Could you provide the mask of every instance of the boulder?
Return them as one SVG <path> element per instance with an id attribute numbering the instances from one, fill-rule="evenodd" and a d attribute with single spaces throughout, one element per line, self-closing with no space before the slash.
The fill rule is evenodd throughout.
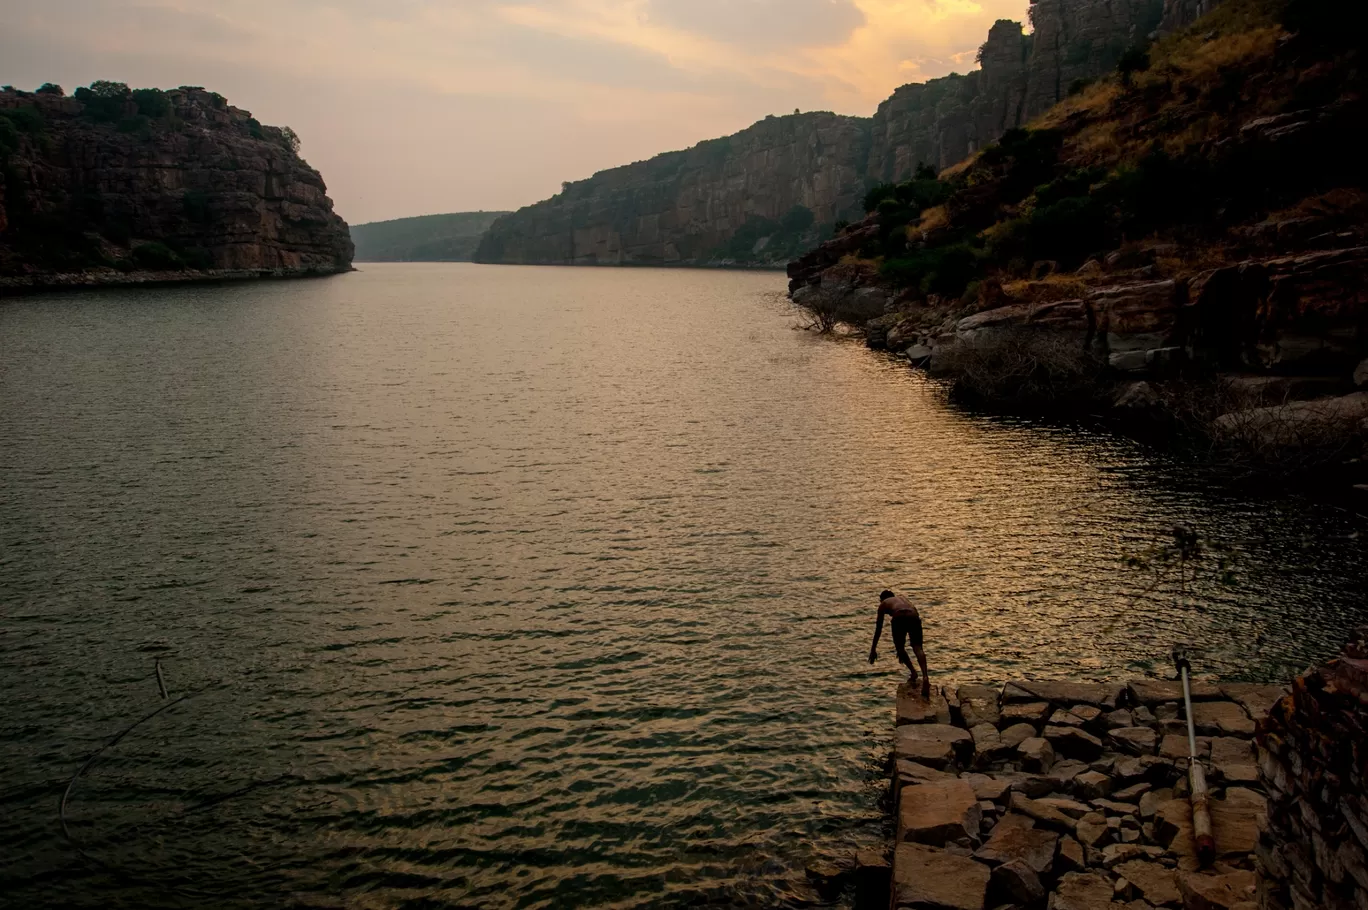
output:
<path id="1" fill-rule="evenodd" d="M 1020 861 L 1014 861 L 998 866 L 992 870 L 990 884 L 999 899 L 1012 900 L 1024 906 L 1032 906 L 1044 901 L 1047 892 L 1037 873 L 1025 863 Z"/>
<path id="2" fill-rule="evenodd" d="M 1098 332 L 1105 335 L 1109 352 L 1113 354 L 1138 351 L 1142 352 L 1170 346 L 1177 336 L 1179 287 L 1174 280 L 1099 288 L 1089 293 L 1085 299 L 1095 314 Z"/>
<path id="3" fill-rule="evenodd" d="M 1193 708 L 1193 718 L 1198 734 L 1209 736 L 1234 736 L 1251 737 L 1255 731 L 1255 724 L 1243 707 L 1232 702 L 1220 701 L 1216 702 L 1194 703 Z"/>
<path id="4" fill-rule="evenodd" d="M 1026 797 L 1019 793 L 1013 793 L 1010 802 L 1010 807 L 1012 811 L 1028 817 L 1050 829 L 1066 833 L 1072 833 L 1077 826 L 1077 822 L 1058 810 Z"/>
<path id="5" fill-rule="evenodd" d="M 923 783 L 957 779 L 957 774 L 935 769 L 910 760 L 901 759 L 896 761 L 895 765 L 899 786 L 917 785 Z"/>
<path id="6" fill-rule="evenodd" d="M 1361 388 L 1368 387 L 1368 360 L 1364 360 L 1355 370 L 1353 377 L 1354 384 Z"/>
<path id="7" fill-rule="evenodd" d="M 994 778 L 984 774 L 971 774 L 964 777 L 974 789 L 976 797 L 981 801 L 1001 802 L 1006 799 L 1011 789 L 1011 780 Z"/>
<path id="8" fill-rule="evenodd" d="M 929 699 L 923 698 L 919 689 L 905 684 L 899 686 L 897 697 L 897 725 L 918 724 L 932 724 L 949 725 L 951 721 L 951 714 L 945 698 L 939 693 L 934 693 Z"/>
<path id="9" fill-rule="evenodd" d="M 1363 357 L 1357 345 L 1364 310 L 1368 303 L 1368 248 L 1359 247 L 1318 252 L 1272 260 L 1263 264 L 1268 272 L 1268 293 L 1258 315 L 1259 338 L 1256 349 L 1262 366 L 1284 372 L 1313 372 L 1349 374 Z"/>
<path id="10" fill-rule="evenodd" d="M 1184 904 L 1185 910 L 1230 910 L 1240 904 L 1255 900 L 1257 881 L 1254 872 L 1237 871 L 1222 875 L 1194 874 L 1179 874 L 1178 881 Z"/>
<path id="11" fill-rule="evenodd" d="M 1113 884 L 1107 877 L 1093 873 L 1069 873 L 1064 876 L 1050 898 L 1048 906 L 1049 910 L 1110 910 L 1114 891 Z"/>
<path id="12" fill-rule="evenodd" d="M 1066 836 L 1061 839 L 1055 862 L 1055 871 L 1061 873 L 1080 871 L 1084 870 L 1086 866 L 1084 850 L 1081 844 L 1074 837 Z"/>
<path id="13" fill-rule="evenodd" d="M 1127 709 L 1118 709 L 1103 716 L 1102 721 L 1102 725 L 1106 730 L 1123 729 L 1137 725 L 1133 712 Z"/>
<path id="14" fill-rule="evenodd" d="M 1043 735 L 1050 743 L 1056 754 L 1084 761 L 1095 761 L 1104 751 L 1101 740 L 1081 728 L 1048 726 Z"/>
<path id="15" fill-rule="evenodd" d="M 969 732 L 952 726 L 939 724 L 908 724 L 897 728 L 895 743 L 895 755 L 897 759 L 916 762 L 936 769 L 945 770 L 972 758 L 974 746 L 972 737 Z"/>
<path id="16" fill-rule="evenodd" d="M 934 353 L 933 349 L 924 344 L 914 344 L 903 351 L 903 355 L 913 366 L 922 367 L 926 366 L 932 358 Z"/>
<path id="17" fill-rule="evenodd" d="M 1101 799 L 1111 795 L 1113 788 L 1112 778 L 1108 775 L 1093 771 L 1090 771 L 1079 775 L 1073 781 L 1073 792 L 1081 798 L 1087 800 Z"/>
<path id="18" fill-rule="evenodd" d="M 1209 804 L 1219 859 L 1247 859 L 1258 843 L 1260 820 L 1266 818 L 1266 807 L 1253 801 L 1231 800 L 1228 793 L 1227 800 L 1212 800 Z M 1175 799 L 1159 806 L 1155 817 L 1154 836 L 1157 843 L 1167 846 L 1169 852 L 1178 857 L 1180 868 L 1192 872 L 1199 868 L 1192 831 L 1191 805 L 1187 800 Z"/>
<path id="19" fill-rule="evenodd" d="M 1239 410 L 1218 417 L 1212 424 L 1213 433 L 1225 441 L 1261 449 L 1300 449 L 1335 445 L 1358 434 L 1360 425 L 1368 416 L 1368 392 L 1360 392 L 1345 396 L 1301 402 L 1292 402 L 1279 406 Z"/>
<path id="20" fill-rule="evenodd" d="M 1132 727 L 1113 730 L 1108 734 L 1108 739 L 1117 750 L 1135 756 L 1154 755 L 1158 742 L 1158 735 L 1156 731 L 1148 727 Z"/>
<path id="21" fill-rule="evenodd" d="M 1226 684 L 1222 686 L 1222 694 L 1228 699 L 1238 703 L 1256 720 L 1266 717 L 1274 704 L 1287 695 L 1288 691 L 1286 687 L 1254 684 Z"/>
<path id="22" fill-rule="evenodd" d="M 1114 870 L 1133 885 L 1145 901 L 1155 906 L 1175 906 L 1182 904 L 1182 897 L 1178 885 L 1175 871 L 1157 863 L 1146 860 L 1136 859 L 1119 864 Z"/>
<path id="23" fill-rule="evenodd" d="M 969 858 L 919 844 L 907 843 L 899 846 L 896 851 L 893 878 L 893 907 L 911 910 L 984 910 L 991 873 L 988 867 Z"/>
<path id="24" fill-rule="evenodd" d="M 1252 783 L 1258 781 L 1258 772 L 1253 744 L 1247 740 L 1231 737 L 1218 737 L 1211 740 L 1211 763 L 1226 783 Z"/>
<path id="25" fill-rule="evenodd" d="M 1026 723 L 1038 726 L 1044 722 L 1051 712 L 1052 707 L 1049 702 L 1039 701 L 1005 705 L 1000 710 L 1001 723 L 1008 724 Z"/>
<path id="26" fill-rule="evenodd" d="M 1055 762 L 1055 752 L 1050 742 L 1040 737 L 1032 737 L 1023 741 L 1018 747 L 1018 751 L 1022 768 L 1028 772 L 1039 773 L 1045 773 L 1049 771 Z"/>
<path id="27" fill-rule="evenodd" d="M 958 691 L 964 725 L 971 728 L 980 724 L 990 724 L 996 727 L 1000 721 L 997 690 L 982 686 L 961 686 Z"/>
<path id="28" fill-rule="evenodd" d="M 856 908 L 877 908 L 883 910 L 889 906 L 892 865 L 881 849 L 865 848 L 858 851 L 856 855 L 854 878 L 856 891 L 855 904 Z"/>
<path id="29" fill-rule="evenodd" d="M 949 780 L 938 782 L 930 782 L 904 789 L 901 793 L 898 820 L 898 842 L 940 846 L 967 839 L 976 841 L 980 833 L 981 809 L 973 787 L 966 780 Z"/>
<path id="30" fill-rule="evenodd" d="M 1017 814 L 1009 814 L 1002 819 L 994 829 L 987 843 L 975 853 L 975 858 L 992 866 L 1015 862 L 1022 862 L 1038 874 L 1045 874 L 1052 869 L 1057 846 L 1060 839 L 1058 834 L 1035 828 L 1031 818 Z"/>
<path id="31" fill-rule="evenodd" d="M 1038 804 L 1054 809 L 1073 819 L 1080 819 L 1094 811 L 1089 805 L 1069 798 L 1057 796 L 1048 796 L 1035 800 Z"/>
<path id="32" fill-rule="evenodd" d="M 1001 740 L 1004 744 L 1017 747 L 1027 740 L 1036 736 L 1036 729 L 1028 724 L 1020 723 L 1008 727 L 1001 732 Z"/>

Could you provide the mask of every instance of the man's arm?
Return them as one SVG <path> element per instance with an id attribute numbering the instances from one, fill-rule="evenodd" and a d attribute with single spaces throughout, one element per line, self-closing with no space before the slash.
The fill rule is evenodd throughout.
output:
<path id="1" fill-rule="evenodd" d="M 877 656 L 877 648 L 882 632 L 886 610 L 881 603 L 878 611 L 876 627 L 869 657 L 869 661 L 872 665 L 876 660 Z"/>

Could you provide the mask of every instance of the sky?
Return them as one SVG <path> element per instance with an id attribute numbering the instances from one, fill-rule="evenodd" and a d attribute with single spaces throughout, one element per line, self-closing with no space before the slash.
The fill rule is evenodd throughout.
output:
<path id="1" fill-rule="evenodd" d="M 0 0 L 0 83 L 31 90 L 46 81 L 73 88 L 106 78 L 139 87 L 206 86 L 267 124 L 293 127 L 303 140 L 303 156 L 323 174 L 340 215 L 353 223 L 443 212 L 514 209 L 553 195 L 565 181 L 741 130 L 767 115 L 824 109 L 868 117 L 897 86 L 975 68 L 974 55 L 997 18 L 1024 20 L 1029 0 Z"/>

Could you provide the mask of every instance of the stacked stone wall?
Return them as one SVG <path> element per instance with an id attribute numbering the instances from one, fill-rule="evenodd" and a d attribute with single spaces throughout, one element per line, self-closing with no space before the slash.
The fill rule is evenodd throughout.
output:
<path id="1" fill-rule="evenodd" d="M 1363 789 L 1368 750 L 1368 628 L 1361 628 L 1339 658 L 1297 680 L 1290 695 L 1280 700 L 1260 723 L 1257 738 L 1259 768 L 1269 800 L 1267 830 L 1256 852 L 1261 877 L 1260 906 L 1268 910 L 1358 910 L 1368 907 L 1368 798 Z"/>

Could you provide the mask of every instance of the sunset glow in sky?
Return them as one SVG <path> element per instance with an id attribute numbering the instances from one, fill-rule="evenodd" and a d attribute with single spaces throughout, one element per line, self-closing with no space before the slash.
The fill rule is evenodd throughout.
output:
<path id="1" fill-rule="evenodd" d="M 340 214 L 352 223 L 436 212 L 516 208 L 558 192 L 560 182 L 737 131 L 768 114 L 817 109 L 868 116 L 898 85 L 974 68 L 974 55 L 996 18 L 1025 19 L 1028 0 L 0 0 L 0 82 L 31 90 L 47 80 L 71 89 L 98 78 L 143 86 L 204 85 L 271 125 L 291 125 L 304 140 L 303 155 L 323 172 Z"/>

